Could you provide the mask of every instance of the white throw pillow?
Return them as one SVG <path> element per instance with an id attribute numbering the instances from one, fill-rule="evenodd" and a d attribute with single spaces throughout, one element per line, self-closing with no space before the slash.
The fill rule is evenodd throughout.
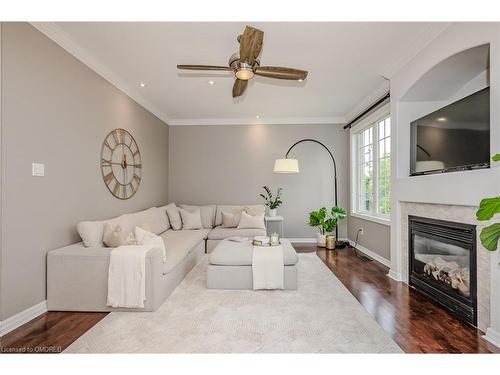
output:
<path id="1" fill-rule="evenodd" d="M 186 230 L 191 230 L 202 229 L 202 227 L 200 209 L 198 208 L 192 211 L 189 211 L 181 208 L 179 211 L 182 221 L 183 229 Z"/>
<path id="2" fill-rule="evenodd" d="M 247 212 L 243 211 L 241 215 L 241 218 L 238 225 L 238 229 L 266 229 L 264 219 L 264 214 L 257 215 L 253 216 L 249 215 Z"/>
<path id="3" fill-rule="evenodd" d="M 248 214 L 252 216 L 256 216 L 261 214 L 265 214 L 265 206 L 263 205 L 246 205 L 243 210 Z"/>
<path id="4" fill-rule="evenodd" d="M 236 213 L 234 214 L 223 211 L 221 212 L 222 216 L 222 225 L 220 225 L 224 228 L 233 228 L 237 227 L 240 221 L 241 214 L 240 213 Z"/>
<path id="5" fill-rule="evenodd" d="M 82 240 L 85 247 L 104 247 L 103 240 L 103 232 L 106 221 L 82 221 L 77 224 L 77 230 Z"/>
<path id="6" fill-rule="evenodd" d="M 135 237 L 137 245 L 149 245 L 160 248 L 162 252 L 163 263 L 166 261 L 166 250 L 164 241 L 161 237 L 154 234 L 139 227 L 135 227 Z"/>
<path id="7" fill-rule="evenodd" d="M 121 225 L 114 224 L 110 223 L 106 223 L 104 226 L 103 240 L 104 244 L 108 247 L 117 247 L 125 245 L 132 245 L 136 244 L 135 238 L 133 232 L 128 230 L 123 229 Z"/>
<path id="8" fill-rule="evenodd" d="M 182 228 L 182 220 L 179 211 L 179 209 L 175 203 L 171 203 L 165 207 L 171 226 L 173 230 L 181 230 Z"/>
<path id="9" fill-rule="evenodd" d="M 163 206 L 158 208 L 161 214 L 167 223 L 167 230 L 171 228 L 171 225 L 169 221 L 168 215 L 166 211 L 167 206 Z"/>
<path id="10" fill-rule="evenodd" d="M 214 226 L 216 207 L 215 205 L 208 205 L 198 206 L 194 205 L 180 204 L 180 207 L 191 212 L 195 211 L 196 209 L 200 209 L 200 214 L 203 228 L 208 229 L 212 229 Z"/>

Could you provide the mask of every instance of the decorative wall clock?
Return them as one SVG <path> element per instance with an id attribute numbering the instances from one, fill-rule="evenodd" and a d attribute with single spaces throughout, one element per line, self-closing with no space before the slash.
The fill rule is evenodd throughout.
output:
<path id="1" fill-rule="evenodd" d="M 123 200 L 131 198 L 137 191 L 141 182 L 142 168 L 140 151 L 136 142 L 133 137 L 128 131 L 119 128 L 111 131 L 106 137 L 103 143 L 101 151 L 101 170 L 104 182 L 110 192 L 116 197 Z"/>

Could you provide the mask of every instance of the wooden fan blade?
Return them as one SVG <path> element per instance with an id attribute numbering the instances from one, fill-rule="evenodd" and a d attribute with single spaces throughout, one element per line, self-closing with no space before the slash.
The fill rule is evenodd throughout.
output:
<path id="1" fill-rule="evenodd" d="M 241 96 L 247 88 L 248 82 L 249 81 L 245 80 L 236 79 L 235 84 L 234 83 L 232 94 L 233 98 Z"/>
<path id="2" fill-rule="evenodd" d="M 262 66 L 257 66 L 254 70 L 255 74 L 261 76 L 272 78 L 291 80 L 300 80 L 298 79 L 304 80 L 307 76 L 308 72 L 303 70 L 296 69 L 284 67 Z"/>
<path id="3" fill-rule="evenodd" d="M 202 65 L 177 65 L 178 70 L 179 69 L 188 70 L 211 70 L 226 71 L 230 71 L 234 70 L 230 67 L 226 66 L 222 66 Z"/>
<path id="4" fill-rule="evenodd" d="M 247 25 L 240 40 L 240 61 L 245 62 L 249 65 L 253 65 L 255 61 L 258 57 L 260 53 L 262 48 L 263 40 L 264 33 L 260 30 L 253 28 Z"/>

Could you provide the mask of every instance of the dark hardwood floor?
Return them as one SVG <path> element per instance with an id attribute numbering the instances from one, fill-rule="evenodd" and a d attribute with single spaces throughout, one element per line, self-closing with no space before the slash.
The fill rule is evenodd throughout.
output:
<path id="1" fill-rule="evenodd" d="M 387 276 L 388 268 L 375 261 L 364 262 L 357 258 L 352 249 L 332 250 L 319 249 L 312 245 L 293 245 L 298 252 L 315 252 L 379 324 L 388 335 L 392 337 L 403 350 L 408 353 L 500 353 L 500 350 L 482 338 L 483 333 L 477 329 L 461 321 L 402 282 L 396 282 Z"/>
<path id="2" fill-rule="evenodd" d="M 320 249 L 313 245 L 293 244 L 298 252 L 315 252 L 380 325 L 388 335 L 392 337 L 406 353 L 500 353 L 500 350 L 481 338 L 482 332 L 464 323 L 413 290 L 405 284 L 394 281 L 387 276 L 388 268 L 374 261 L 364 262 L 356 257 L 352 249 L 332 250 Z M 106 313 L 48 312 L 13 331 L 0 339 L 0 353 L 57 353 L 63 350 L 108 314 Z"/>
<path id="3" fill-rule="evenodd" d="M 109 313 L 73 312 L 47 312 L 4 336 L 0 340 L 0 353 L 60 353 L 67 347 L 87 331 Z"/>

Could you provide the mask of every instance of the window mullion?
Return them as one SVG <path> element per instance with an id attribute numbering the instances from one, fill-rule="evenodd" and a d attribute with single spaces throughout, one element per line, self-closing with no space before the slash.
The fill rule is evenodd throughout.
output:
<path id="1" fill-rule="evenodd" d="M 378 215 L 378 205 L 379 185 L 378 181 L 379 177 L 379 168 L 378 157 L 379 153 L 378 130 L 378 121 L 373 126 L 374 130 L 373 131 L 373 158 L 372 156 L 373 164 L 373 185 L 374 183 L 373 190 L 373 210 L 372 214 Z"/>

